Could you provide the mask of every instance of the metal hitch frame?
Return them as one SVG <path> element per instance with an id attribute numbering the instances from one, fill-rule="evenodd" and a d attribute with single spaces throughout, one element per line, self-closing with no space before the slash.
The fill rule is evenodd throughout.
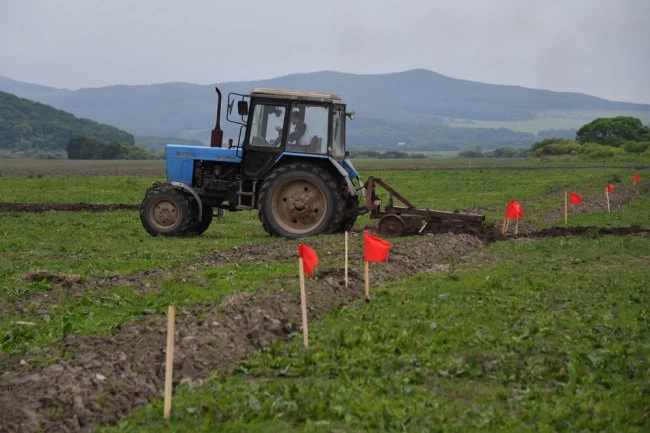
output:
<path id="1" fill-rule="evenodd" d="M 371 176 L 367 179 L 366 188 L 366 208 L 370 213 L 370 219 L 379 219 L 378 230 L 381 234 L 389 236 L 399 236 L 462 226 L 481 227 L 485 219 L 485 215 L 462 212 L 458 210 L 453 212 L 418 208 L 381 179 Z M 381 199 L 375 194 L 377 185 L 388 191 L 388 203 L 381 209 Z M 393 201 L 395 197 L 403 206 L 395 206 Z"/>

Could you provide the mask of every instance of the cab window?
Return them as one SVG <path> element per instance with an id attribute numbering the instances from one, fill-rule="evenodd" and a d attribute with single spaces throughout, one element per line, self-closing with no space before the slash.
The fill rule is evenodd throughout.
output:
<path id="1" fill-rule="evenodd" d="M 262 104 L 256 104 L 253 109 L 249 140 L 249 146 L 278 147 L 281 146 L 282 130 L 286 113 L 286 107 L 282 106 Z"/>

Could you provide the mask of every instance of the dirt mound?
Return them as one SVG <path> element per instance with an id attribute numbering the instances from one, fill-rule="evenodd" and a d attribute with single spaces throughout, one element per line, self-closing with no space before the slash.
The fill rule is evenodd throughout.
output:
<path id="1" fill-rule="evenodd" d="M 69 432 L 90 431 L 94 426 L 114 422 L 131 410 L 159 396 L 164 384 L 164 375 L 166 318 L 158 314 L 125 324 L 113 337 L 83 337 L 67 334 L 59 348 L 62 356 L 56 364 L 45 366 L 32 365 L 29 360 L 4 355 L 5 370 L 0 378 L 0 432 L 32 432 L 41 429 L 45 432 Z M 199 384 L 213 370 L 230 366 L 256 350 L 300 330 L 300 301 L 297 277 L 266 282 L 271 286 L 279 286 L 283 290 L 270 293 L 235 293 L 219 305 L 193 305 L 178 310 L 175 340 L 175 383 Z M 446 270 L 446 263 L 484 246 L 484 241 L 470 234 L 447 234 L 419 236 L 416 243 L 397 243 L 393 246 L 388 263 L 372 267 L 372 287 L 426 271 Z M 342 268 L 317 268 L 313 279 L 307 281 L 310 320 L 316 319 L 334 309 L 363 298 L 364 285 L 362 271 L 350 269 L 349 284 L 345 287 Z M 179 269 L 168 269 L 90 282 L 84 280 L 36 272 L 25 278 L 46 278 L 55 286 L 41 302 L 56 302 L 56 291 L 81 293 L 127 282 L 137 291 L 151 290 L 149 280 L 179 273 Z M 212 263 L 243 261 L 275 261 L 288 262 L 296 260 L 296 242 L 278 240 L 273 242 L 215 251 L 189 266 L 208 266 Z M 340 249 L 340 238 L 314 239 L 313 247 L 321 251 Z M 361 252 L 351 256 L 351 262 L 362 263 Z M 361 230 L 355 230 L 350 236 L 362 236 Z"/>
<path id="2" fill-rule="evenodd" d="M 645 229 L 638 226 L 622 227 L 606 228 L 591 226 L 578 226 L 576 227 L 553 227 L 526 234 L 525 237 L 532 238 L 539 238 L 565 236 L 580 236 L 597 237 L 611 235 L 617 236 L 638 235 L 650 235 L 650 229 Z"/>

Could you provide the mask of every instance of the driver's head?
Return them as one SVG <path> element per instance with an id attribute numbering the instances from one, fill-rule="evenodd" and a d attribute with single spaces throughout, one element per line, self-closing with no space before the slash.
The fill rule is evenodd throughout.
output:
<path id="1" fill-rule="evenodd" d="M 295 111 L 294 110 L 291 114 L 290 119 L 291 123 L 294 124 L 294 125 L 299 123 L 300 121 L 300 116 L 299 112 Z"/>

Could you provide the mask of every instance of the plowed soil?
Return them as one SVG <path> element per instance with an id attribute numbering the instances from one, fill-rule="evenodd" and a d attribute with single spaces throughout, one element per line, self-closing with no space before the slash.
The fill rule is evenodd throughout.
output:
<path id="1" fill-rule="evenodd" d="M 57 349 L 63 355 L 57 363 L 45 366 L 32 364 L 29 360 L 0 353 L 5 369 L 0 377 L 0 432 L 85 432 L 116 421 L 129 411 L 159 396 L 163 388 L 166 338 L 166 316 L 154 314 L 126 324 L 111 337 L 84 337 L 68 334 Z M 254 351 L 300 330 L 300 301 L 297 276 L 280 281 L 268 281 L 269 285 L 285 289 L 263 293 L 235 293 L 219 305 L 193 305 L 177 312 L 175 340 L 174 372 L 175 384 L 186 382 L 193 386 L 201 383 L 212 370 L 228 368 Z M 137 274 L 89 281 L 85 279 L 45 273 L 25 275 L 26 279 L 49 280 L 55 288 L 37 302 L 43 310 L 61 294 L 83 297 L 86 292 L 96 293 L 114 285 L 130 285 L 135 292 L 149 293 L 156 290 L 157 281 L 169 276 L 191 273 L 191 268 L 208 268 L 224 262 L 296 262 L 296 242 L 277 238 L 274 242 L 216 251 L 182 267 L 157 269 Z M 387 263 L 372 267 L 372 287 L 421 273 L 447 270 L 450 262 L 482 248 L 488 243 L 513 236 L 513 228 L 504 236 L 493 223 L 483 231 L 458 229 L 444 233 L 430 233 L 414 237 L 412 242 L 394 244 Z M 347 304 L 363 301 L 364 282 L 362 272 L 350 270 L 348 288 L 344 283 L 342 268 L 325 268 L 318 266 L 314 278 L 307 281 L 310 320 L 315 320 L 331 311 Z M 537 237 L 579 235 L 597 236 L 608 235 L 650 234 L 648 228 L 632 227 L 609 229 L 593 227 L 554 228 L 539 230 L 522 222 L 518 230 L 518 237 Z M 0 209 L 21 212 L 134 209 L 128 205 L 63 205 L 2 203 Z M 319 251 L 325 251 L 340 243 L 340 237 L 317 237 L 309 244 Z M 631 191 L 618 187 L 612 194 L 610 205 L 614 208 L 624 205 L 631 198 Z M 33 297 L 22 302 L 0 305 L 0 315 L 10 311 L 24 311 L 35 303 Z M 605 203 L 592 203 L 582 211 L 602 210 Z M 361 236 L 364 229 L 373 231 L 373 227 L 355 227 L 350 236 Z M 562 218 L 562 212 L 546 216 L 555 222 Z M 350 258 L 351 263 L 361 263 L 361 255 Z"/>

